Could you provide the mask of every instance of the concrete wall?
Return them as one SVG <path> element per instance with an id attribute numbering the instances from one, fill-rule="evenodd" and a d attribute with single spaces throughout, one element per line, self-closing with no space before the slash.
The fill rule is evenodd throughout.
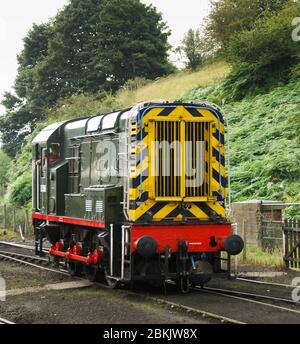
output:
<path id="1" fill-rule="evenodd" d="M 264 201 L 258 201 L 254 200 L 254 201 L 237 202 L 232 204 L 233 216 L 233 222 L 237 223 L 238 234 L 244 237 L 243 226 L 245 227 L 245 232 L 247 243 L 250 244 L 261 245 L 262 243 L 261 237 L 262 231 L 262 224 L 264 227 L 264 231 L 266 227 L 270 227 L 272 234 L 272 229 L 276 230 L 280 232 L 281 228 L 281 225 L 277 223 L 273 223 L 267 226 L 264 221 L 282 221 L 282 209 L 275 201 L 271 206 L 269 201 L 268 204 L 264 204 Z M 278 232 L 276 235 L 278 236 Z"/>
<path id="2" fill-rule="evenodd" d="M 243 232 L 243 222 L 245 226 L 245 230 L 247 237 L 247 244 L 258 244 L 258 236 L 260 225 L 260 203 L 252 202 L 237 202 L 232 204 L 233 216 L 233 222 L 237 223 L 238 234 L 243 237 L 244 233 Z"/>

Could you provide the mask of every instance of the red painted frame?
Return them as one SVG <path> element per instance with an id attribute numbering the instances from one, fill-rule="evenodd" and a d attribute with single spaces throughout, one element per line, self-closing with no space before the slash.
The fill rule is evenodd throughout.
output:
<path id="1" fill-rule="evenodd" d="M 62 223 L 70 224 L 88 227 L 98 228 L 102 229 L 105 228 L 105 222 L 94 221 L 83 219 L 72 218 L 68 217 L 56 216 L 41 214 L 37 213 L 33 213 L 32 215 L 32 219 L 46 220 L 46 221 Z"/>
<path id="2" fill-rule="evenodd" d="M 164 253 L 167 245 L 169 245 L 172 252 L 177 252 L 178 248 L 178 242 L 184 240 L 188 242 L 188 252 L 192 253 L 203 252 L 218 252 L 224 249 L 224 242 L 226 238 L 232 234 L 231 224 L 206 224 L 184 225 L 153 225 L 149 226 L 135 225 L 131 226 L 131 252 L 135 251 L 138 240 L 144 236 L 152 236 L 156 241 L 158 246 L 157 253 Z M 215 237 L 216 245 L 215 247 L 210 246 L 211 238 L 213 236 Z"/>

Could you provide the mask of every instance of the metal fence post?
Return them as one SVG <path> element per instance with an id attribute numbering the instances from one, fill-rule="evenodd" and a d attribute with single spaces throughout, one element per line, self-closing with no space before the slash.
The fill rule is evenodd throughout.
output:
<path id="1" fill-rule="evenodd" d="M 246 221 L 247 220 L 243 219 L 243 226 L 242 231 L 243 235 L 242 233 L 244 243 L 243 256 L 243 261 L 245 261 L 247 257 L 247 240 L 246 225 Z"/>
<path id="2" fill-rule="evenodd" d="M 28 226 L 29 228 L 28 223 L 29 221 L 28 220 L 29 216 L 28 218 L 28 211 L 29 210 L 25 209 L 25 213 L 24 226 L 24 236 L 26 233 L 27 235 L 29 231 L 27 230 L 29 229 Z"/>
<path id="3" fill-rule="evenodd" d="M 17 208 L 13 207 L 13 229 L 15 233 L 17 229 L 16 222 L 16 209 Z"/>
<path id="4" fill-rule="evenodd" d="M 4 227 L 6 230 L 7 226 L 7 207 L 5 203 L 3 206 L 3 211 L 4 223 Z"/>
<path id="5" fill-rule="evenodd" d="M 236 254 L 234 257 L 234 274 L 236 278 L 238 274 L 238 257 Z M 233 234 L 237 236 L 238 230 L 237 226 L 238 227 L 237 223 L 233 223 L 232 226 L 233 230 Z"/>

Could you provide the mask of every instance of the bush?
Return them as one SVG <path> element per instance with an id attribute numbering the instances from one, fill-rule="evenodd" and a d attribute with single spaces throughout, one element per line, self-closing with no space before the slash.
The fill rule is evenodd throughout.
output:
<path id="1" fill-rule="evenodd" d="M 232 39 L 226 52 L 226 56 L 229 62 L 233 63 L 234 67 L 232 72 L 228 77 L 224 85 L 226 91 L 232 99 L 240 100 L 250 93 L 250 95 L 263 91 L 267 91 L 282 82 L 287 82 L 291 77 L 291 72 L 300 61 L 299 44 L 293 41 L 291 36 L 293 28 L 291 24 L 296 13 L 300 13 L 300 3 L 290 2 L 286 7 L 270 16 L 267 20 L 263 19 L 257 21 L 254 29 L 248 31 L 244 31 L 238 34 Z"/>
<path id="2" fill-rule="evenodd" d="M 27 206 L 27 203 L 31 200 L 32 194 L 32 179 L 31 170 L 26 172 L 19 177 L 10 185 L 8 193 L 8 198 L 10 203 L 17 206 L 22 207 Z"/>
<path id="3" fill-rule="evenodd" d="M 9 177 L 9 172 L 11 164 L 11 160 L 0 148 L 0 186 L 4 186 L 7 184 Z"/>
<path id="4" fill-rule="evenodd" d="M 96 95 L 86 94 L 80 94 L 74 95 L 68 98 L 64 98 L 59 100 L 56 107 L 51 109 L 47 113 L 48 123 L 59 122 L 63 120 L 68 120 L 88 116 L 92 116 L 101 113 L 111 112 L 120 108 L 120 105 L 116 98 L 110 93 L 106 92 L 102 92 Z"/>
<path id="5" fill-rule="evenodd" d="M 129 91 L 135 91 L 144 86 L 145 86 L 150 83 L 150 80 L 147 79 L 143 77 L 136 77 L 136 78 L 128 80 L 121 89 L 123 89 Z"/>

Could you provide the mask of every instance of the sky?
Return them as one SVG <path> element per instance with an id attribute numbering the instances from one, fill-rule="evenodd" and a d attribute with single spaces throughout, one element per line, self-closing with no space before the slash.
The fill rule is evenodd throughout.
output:
<path id="1" fill-rule="evenodd" d="M 22 49 L 23 43 L 22 39 L 30 29 L 33 23 L 41 23 L 46 22 L 49 18 L 54 17 L 58 10 L 68 3 L 69 0 L 3 0 L 0 3 L 0 99 L 5 91 L 10 91 L 17 73 L 17 61 L 16 56 Z M 164 21 L 166 21 L 172 31 L 172 35 L 169 40 L 172 46 L 177 47 L 180 43 L 184 35 L 189 28 L 196 29 L 200 27 L 204 17 L 209 13 L 209 0 L 140 0 L 146 4 L 153 4 L 163 16 Z M 0 116 L 5 111 L 0 104 Z"/>

